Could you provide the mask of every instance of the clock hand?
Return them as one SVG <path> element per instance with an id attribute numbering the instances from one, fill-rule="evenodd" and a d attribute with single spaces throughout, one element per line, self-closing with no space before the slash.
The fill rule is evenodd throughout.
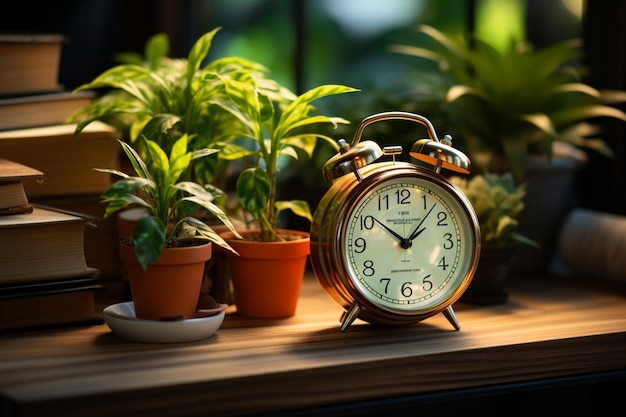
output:
<path id="1" fill-rule="evenodd" d="M 407 249 L 411 247 L 412 243 L 410 239 L 407 239 L 401 236 L 397 233 L 381 222 L 377 219 L 373 217 L 371 218 L 375 219 L 373 220 L 379 224 L 399 241 L 402 248 Z M 425 228 L 424 228 L 418 232 L 418 234 L 422 232 Z"/>
<path id="2" fill-rule="evenodd" d="M 433 210 L 436 205 L 436 202 L 430 209 L 426 215 L 424 216 L 411 235 L 409 236 L 408 241 L 411 242 L 420 234 L 425 230 L 425 227 L 420 229 L 421 226 L 425 220 L 430 214 Z"/>
<path id="3" fill-rule="evenodd" d="M 382 227 L 397 239 L 401 242 L 405 239 L 393 230 L 377 219 L 372 216 L 375 222 L 382 226 Z"/>

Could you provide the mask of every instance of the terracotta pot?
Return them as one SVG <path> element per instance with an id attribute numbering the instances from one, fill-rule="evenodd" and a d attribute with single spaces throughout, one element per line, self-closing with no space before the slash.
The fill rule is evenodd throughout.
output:
<path id="1" fill-rule="evenodd" d="M 231 232 L 222 233 L 222 237 L 238 252 L 239 256 L 228 254 L 234 293 L 234 299 L 238 314 L 250 317 L 267 318 L 291 317 L 295 314 L 309 251 L 310 240 L 308 232 L 289 230 L 279 230 L 279 234 L 285 233 L 300 236 L 297 240 L 277 242 L 262 242 L 245 239 L 259 232 L 254 230 L 239 231 L 244 240 L 236 239 Z"/>
<path id="2" fill-rule="evenodd" d="M 512 260 L 518 247 L 517 241 L 504 245 L 483 245 L 481 248 L 480 258 L 478 266 L 474 276 L 469 286 L 462 296 L 461 301 L 473 304 L 499 304 L 504 303 L 508 300 L 508 295 L 504 288 L 509 273 Z"/>
<path id="3" fill-rule="evenodd" d="M 197 246 L 164 249 L 161 257 L 156 263 L 148 265 L 147 270 L 143 270 L 136 257 L 132 246 L 120 244 L 120 256 L 125 265 L 137 318 L 151 320 L 173 319 L 182 317 L 186 319 L 193 318 L 196 313 L 204 272 L 205 262 L 211 258 L 212 250 L 212 243 L 208 242 Z"/>

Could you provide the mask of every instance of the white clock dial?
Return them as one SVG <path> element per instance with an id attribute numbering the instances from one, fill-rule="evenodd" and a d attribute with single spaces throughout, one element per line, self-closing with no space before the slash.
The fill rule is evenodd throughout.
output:
<path id="1" fill-rule="evenodd" d="M 413 177 L 398 177 L 377 184 L 360 198 L 349 213 L 345 231 L 342 235 L 342 242 L 351 281 L 363 296 L 382 308 L 390 311 L 409 314 L 412 310 L 436 308 L 456 290 L 464 279 L 469 266 L 474 248 L 474 243 L 471 225 L 463 206 L 451 193 L 431 181 Z"/>

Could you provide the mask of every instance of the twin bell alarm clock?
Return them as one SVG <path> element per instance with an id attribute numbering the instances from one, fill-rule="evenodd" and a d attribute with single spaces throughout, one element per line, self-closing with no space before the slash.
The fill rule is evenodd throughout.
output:
<path id="1" fill-rule="evenodd" d="M 311 228 L 311 264 L 316 277 L 328 295 L 344 309 L 340 329 L 344 332 L 357 318 L 373 324 L 400 325 L 415 323 L 442 312 L 456 330 L 461 328 L 451 305 L 463 294 L 473 277 L 479 260 L 480 232 L 477 217 L 467 197 L 440 172 L 446 170 L 461 174 L 469 174 L 470 161 L 463 153 L 453 148 L 449 135 L 439 140 L 431 123 L 423 116 L 405 112 L 384 112 L 367 117 L 358 126 L 351 143 L 339 139 L 340 151 L 328 160 L 322 169 L 323 179 L 333 182 L 315 210 Z M 396 161 L 396 156 L 403 152 L 400 146 L 381 147 L 372 140 L 361 140 L 362 132 L 368 125 L 389 120 L 403 120 L 415 122 L 426 129 L 429 138 L 416 140 L 409 153 L 418 163 Z"/>

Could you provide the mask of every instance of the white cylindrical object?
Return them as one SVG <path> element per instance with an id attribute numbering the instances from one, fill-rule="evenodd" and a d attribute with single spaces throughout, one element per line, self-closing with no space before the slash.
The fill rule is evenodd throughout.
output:
<path id="1" fill-rule="evenodd" d="M 626 217 L 612 214 L 583 209 L 575 209 L 568 216 L 562 226 L 559 237 L 559 254 L 564 265 L 574 273 L 600 278 L 608 278 L 626 283 Z"/>

